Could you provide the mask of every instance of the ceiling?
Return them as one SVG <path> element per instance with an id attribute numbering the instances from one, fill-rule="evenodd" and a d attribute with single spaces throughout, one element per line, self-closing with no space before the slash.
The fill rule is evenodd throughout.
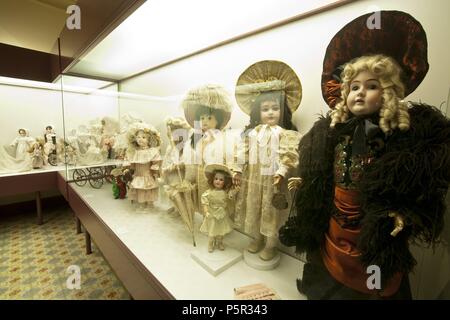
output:
<path id="1" fill-rule="evenodd" d="M 0 76 L 46 82 L 53 82 L 60 74 L 68 69 L 74 61 L 88 52 L 142 4 L 146 0 L 0 0 Z M 66 21 L 71 16 L 72 11 L 67 12 L 68 7 L 75 4 L 80 8 L 81 18 L 81 29 L 70 29 L 66 27 Z"/>
<path id="2" fill-rule="evenodd" d="M 0 43 L 34 50 L 49 53 L 56 53 L 56 46 L 57 40 L 61 32 L 65 25 L 66 20 L 69 15 L 66 12 L 67 7 L 77 3 L 77 0 L 0 0 Z"/>
<path id="3" fill-rule="evenodd" d="M 185 57 L 210 47 L 270 25 L 325 6 L 344 1 L 336 0 L 185 0 L 152 0 L 146 2 L 92 49 L 71 67 L 70 72 L 110 79 L 121 80 Z"/>

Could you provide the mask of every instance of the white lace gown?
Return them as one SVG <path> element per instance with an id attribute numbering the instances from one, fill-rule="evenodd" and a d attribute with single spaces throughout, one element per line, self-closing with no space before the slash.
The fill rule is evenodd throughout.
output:
<path id="1" fill-rule="evenodd" d="M 18 160 L 11 156 L 7 153 L 3 146 L 0 146 L 0 174 L 5 174 L 9 173 L 22 172 L 32 170 L 32 166 L 31 157 L 27 157 L 23 160 Z"/>
<path id="2" fill-rule="evenodd" d="M 259 125 L 252 130 L 247 138 L 239 145 L 233 170 L 242 173 L 242 185 L 237 197 L 235 211 L 235 226 L 254 236 L 259 233 L 267 237 L 277 238 L 279 229 L 287 219 L 288 210 L 278 210 L 272 204 L 273 195 L 278 191 L 286 194 L 290 205 L 291 200 L 287 188 L 287 181 L 291 173 L 298 166 L 298 146 L 301 135 L 296 131 L 286 130 L 278 126 Z M 279 187 L 273 186 L 273 177 L 276 173 L 284 178 Z"/>
<path id="3" fill-rule="evenodd" d="M 25 136 L 25 137 L 20 136 L 15 138 L 11 144 L 11 146 L 15 146 L 16 148 L 15 159 L 18 160 L 24 160 L 29 157 L 30 157 L 30 153 L 27 151 L 30 149 L 31 145 L 34 141 L 33 137 L 29 137 Z"/>

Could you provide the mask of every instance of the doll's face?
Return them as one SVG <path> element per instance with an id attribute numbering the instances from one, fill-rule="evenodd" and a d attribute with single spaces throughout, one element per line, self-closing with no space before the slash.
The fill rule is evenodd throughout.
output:
<path id="1" fill-rule="evenodd" d="M 280 105 L 277 101 L 269 100 L 267 101 L 263 101 L 260 106 L 261 118 L 261 122 L 262 124 L 266 124 L 272 126 L 278 125 L 279 123 L 281 113 L 280 110 Z"/>
<path id="2" fill-rule="evenodd" d="M 149 138 L 147 133 L 146 135 L 143 131 L 139 131 L 136 136 L 136 141 L 138 145 L 138 146 L 143 147 L 148 147 L 149 145 Z"/>
<path id="3" fill-rule="evenodd" d="M 201 126 L 202 131 L 205 132 L 212 129 L 216 129 L 218 126 L 218 122 L 216 118 L 213 114 L 202 114 L 199 119 Z"/>
<path id="4" fill-rule="evenodd" d="M 382 96 L 382 89 L 378 78 L 368 71 L 362 71 L 350 82 L 350 91 L 347 98 L 347 105 L 351 113 L 356 116 L 370 115 L 376 112 L 381 108 Z"/>
<path id="5" fill-rule="evenodd" d="M 19 130 L 19 134 L 21 137 L 25 137 L 26 135 L 26 134 L 25 130 Z"/>
<path id="6" fill-rule="evenodd" d="M 221 173 L 216 173 L 213 180 L 213 184 L 216 189 L 223 189 L 225 184 L 225 175 Z"/>

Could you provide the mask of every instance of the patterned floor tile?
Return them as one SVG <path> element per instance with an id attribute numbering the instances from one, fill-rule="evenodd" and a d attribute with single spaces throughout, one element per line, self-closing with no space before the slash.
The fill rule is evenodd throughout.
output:
<path id="1" fill-rule="evenodd" d="M 19 215 L 2 219 L 0 225 L 0 299 L 114 299 L 129 299 L 129 295 L 121 283 L 115 276 L 97 248 L 93 244 L 93 254 L 85 255 L 85 240 L 83 234 L 76 234 L 73 214 L 69 209 L 65 209 L 46 212 L 44 224 L 40 226 L 36 225 L 34 215 Z M 68 290 L 66 282 L 71 273 L 67 273 L 67 268 L 72 265 L 80 266 L 81 273 L 81 290 Z"/>

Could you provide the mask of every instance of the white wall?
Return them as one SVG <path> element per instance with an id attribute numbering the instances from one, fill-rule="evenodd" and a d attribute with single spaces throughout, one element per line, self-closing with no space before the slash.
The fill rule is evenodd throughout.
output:
<path id="1" fill-rule="evenodd" d="M 383 10 L 400 10 L 411 14 L 423 25 L 428 37 L 430 70 L 422 83 L 416 91 L 408 97 L 409 100 L 420 101 L 437 106 L 448 99 L 450 79 L 450 59 L 448 59 L 448 44 L 450 25 L 448 14 L 450 10 L 450 2 L 445 0 L 404 0 L 392 1 L 386 0 L 356 2 L 333 10 L 218 48 L 140 76 L 133 78 L 121 83 L 121 91 L 156 96 L 168 97 L 171 102 L 149 104 L 120 99 L 121 113 L 131 110 L 141 113 L 146 120 L 162 130 L 164 118 L 169 115 L 182 115 L 177 102 L 186 91 L 192 87 L 208 83 L 216 83 L 227 87 L 231 93 L 238 77 L 243 70 L 255 62 L 266 59 L 280 60 L 290 65 L 300 77 L 303 88 L 303 98 L 300 108 L 294 115 L 294 122 L 301 133 L 305 133 L 310 129 L 318 114 L 328 110 L 322 98 L 320 86 L 323 59 L 326 47 L 334 34 L 347 23 L 356 17 L 374 10 L 374 5 Z M 418 262 L 418 266 L 415 273 L 410 276 L 414 297 L 427 298 L 436 298 L 450 277 L 449 270 L 448 256 L 433 254 L 430 250 L 414 249 Z M 242 128 L 248 121 L 248 117 L 236 107 L 229 125 L 234 128 Z"/>
<path id="2" fill-rule="evenodd" d="M 65 91 L 62 95 L 61 91 L 18 86 L 6 84 L 0 84 L 0 129 L 2 134 L 0 136 L 0 145 L 9 145 L 18 134 L 17 129 L 24 127 L 30 130 L 30 136 L 36 137 L 38 136 L 42 137 L 46 126 L 50 124 L 55 126 L 55 130 L 58 136 L 62 137 L 64 128 L 67 130 L 75 128 L 82 124 L 87 124 L 87 120 L 109 116 L 119 119 L 118 99 L 115 95 L 91 94 L 74 93 Z M 65 127 L 63 124 L 63 98 L 64 100 L 64 121 Z"/>
<path id="3" fill-rule="evenodd" d="M 57 134 L 61 134 L 63 129 L 62 122 L 62 95 L 60 91 L 55 91 L 44 89 L 39 89 L 0 84 L 0 145 L 9 145 L 14 138 L 18 136 L 18 129 L 24 127 L 30 130 L 30 135 L 43 137 L 46 125 L 54 125 Z"/>
<path id="4" fill-rule="evenodd" d="M 333 35 L 343 26 L 354 18 L 372 10 L 375 4 L 382 10 L 401 10 L 411 14 L 422 24 L 428 35 L 430 70 L 420 87 L 407 98 L 411 100 L 420 100 L 438 106 L 447 99 L 450 80 L 450 61 L 447 56 L 448 30 L 450 30 L 450 22 L 446 15 L 450 10 L 450 2 L 443 0 L 432 0 L 428 1 L 416 0 L 402 0 L 396 1 L 383 0 L 379 1 L 360 1 L 257 35 L 193 57 L 126 81 L 121 83 L 121 91 L 158 96 L 182 96 L 189 88 L 207 83 L 218 83 L 228 88 L 232 94 L 237 77 L 252 63 L 266 59 L 274 59 L 283 61 L 291 66 L 301 79 L 303 90 L 303 98 L 300 108 L 294 115 L 294 122 L 302 133 L 308 131 L 319 113 L 329 110 L 321 97 L 320 84 L 323 58 L 325 49 Z M 236 107 L 229 126 L 240 128 L 248 121 L 248 117 Z M 165 113 L 155 107 L 151 119 L 155 125 L 162 121 Z M 170 105 L 170 113 L 178 106 Z M 126 103 L 120 106 L 126 109 Z"/>

